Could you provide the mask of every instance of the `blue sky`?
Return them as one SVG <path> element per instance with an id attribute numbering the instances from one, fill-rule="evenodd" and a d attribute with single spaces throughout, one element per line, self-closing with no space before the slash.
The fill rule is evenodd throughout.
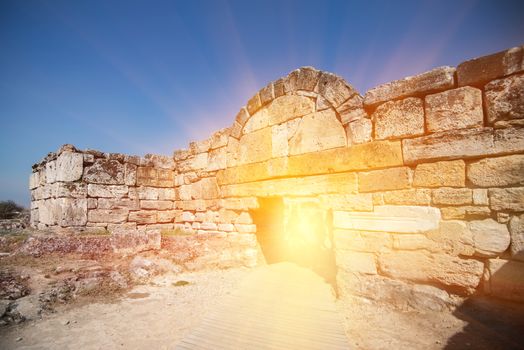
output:
<path id="1" fill-rule="evenodd" d="M 72 143 L 78 147 L 141 155 L 148 153 L 171 154 L 174 149 L 185 147 L 190 140 L 206 138 L 213 130 L 231 125 L 238 110 L 259 88 L 301 66 L 309 65 L 341 75 L 362 93 L 378 84 L 422 72 L 441 65 L 456 65 L 464 60 L 524 44 L 524 2 L 516 0 L 479 1 L 247 1 L 124 1 L 80 0 L 68 1 L 0 0 L 0 200 L 12 199 L 26 205 L 30 202 L 27 186 L 31 165 L 64 143 Z"/>

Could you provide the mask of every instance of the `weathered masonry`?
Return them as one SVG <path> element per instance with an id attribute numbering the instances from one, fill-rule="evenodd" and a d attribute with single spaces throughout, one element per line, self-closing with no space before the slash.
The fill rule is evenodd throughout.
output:
<path id="1" fill-rule="evenodd" d="M 354 88 L 338 76 L 306 67 L 299 69 L 261 89 L 240 110 L 231 127 L 218 131 L 207 140 L 190 143 L 189 149 L 175 151 L 173 157 L 155 156 L 137 157 L 64 147 L 34 166 L 30 181 L 32 200 L 32 226 L 42 229 L 70 230 L 76 232 L 102 229 L 130 234 L 158 230 L 184 232 L 204 240 L 213 238 L 225 241 L 233 248 L 227 255 L 215 254 L 216 259 L 242 260 L 252 265 L 257 256 L 257 242 L 267 261 L 292 260 L 318 270 L 328 278 L 336 276 L 336 285 L 340 296 L 358 295 L 408 308 L 420 303 L 432 308 L 440 308 L 453 301 L 455 295 L 467 296 L 477 291 L 524 302 L 524 46 L 491 55 L 463 62 L 457 68 L 443 67 L 373 88 L 362 97 Z"/>

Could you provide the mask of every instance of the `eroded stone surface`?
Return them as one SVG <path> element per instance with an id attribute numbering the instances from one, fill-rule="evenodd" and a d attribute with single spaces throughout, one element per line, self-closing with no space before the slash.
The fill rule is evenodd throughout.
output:
<path id="1" fill-rule="evenodd" d="M 493 81 L 486 85 L 485 89 L 487 116 L 488 121 L 491 123 L 502 120 L 508 120 L 524 118 L 524 74 L 520 74 L 502 79 Z"/>
<path id="2" fill-rule="evenodd" d="M 371 117 L 375 125 L 375 137 L 378 139 L 394 139 L 422 135 L 424 134 L 424 110 L 422 100 L 418 98 L 407 98 L 402 100 L 386 102 L 378 107 Z"/>

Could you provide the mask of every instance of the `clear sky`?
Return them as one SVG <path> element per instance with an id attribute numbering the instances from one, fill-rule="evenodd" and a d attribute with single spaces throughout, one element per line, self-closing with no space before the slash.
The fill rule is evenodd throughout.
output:
<path id="1" fill-rule="evenodd" d="M 29 204 L 28 178 L 33 164 L 64 143 L 72 143 L 78 147 L 141 155 L 148 153 L 171 154 L 174 149 L 186 147 L 190 140 L 206 138 L 212 131 L 231 125 L 238 110 L 259 88 L 301 66 L 309 65 L 341 75 L 362 93 L 378 84 L 422 72 L 441 65 L 456 65 L 464 60 L 524 44 L 524 0 L 470 1 L 311 1 L 263 0 L 216 1 L 50 0 L 0 0 L 0 200 L 12 199 L 24 205 Z"/>

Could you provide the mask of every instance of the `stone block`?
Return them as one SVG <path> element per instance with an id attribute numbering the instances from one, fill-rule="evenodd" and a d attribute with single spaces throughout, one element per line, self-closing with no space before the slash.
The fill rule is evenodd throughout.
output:
<path id="1" fill-rule="evenodd" d="M 55 182 L 56 182 L 57 171 L 56 170 L 56 160 L 51 160 L 53 161 L 48 161 L 45 165 L 45 179 L 47 184 L 51 184 Z"/>
<path id="2" fill-rule="evenodd" d="M 362 104 L 363 98 L 359 94 L 355 94 L 350 98 L 340 105 L 336 110 L 340 116 L 340 119 L 343 125 L 346 125 L 348 123 L 363 119 L 367 119 L 368 115 L 363 108 L 363 102 Z M 318 104 L 318 98 L 317 101 Z"/>
<path id="3" fill-rule="evenodd" d="M 246 108 L 250 115 L 252 115 L 258 111 L 261 107 L 261 102 L 260 98 L 259 93 L 256 93 L 252 98 L 251 97 L 247 103 Z"/>
<path id="4" fill-rule="evenodd" d="M 272 141 L 271 128 L 264 128 L 242 136 L 239 142 L 238 155 L 238 164 L 245 164 L 259 162 L 267 160 L 272 157 Z"/>
<path id="5" fill-rule="evenodd" d="M 270 117 L 268 113 L 268 108 L 262 108 L 250 117 L 246 122 L 242 130 L 243 134 L 248 134 L 261 129 L 265 128 L 269 126 L 269 121 Z"/>
<path id="6" fill-rule="evenodd" d="M 29 179 L 29 189 L 32 190 L 36 188 L 40 185 L 39 172 L 32 172 Z"/>
<path id="7" fill-rule="evenodd" d="M 173 154 L 173 157 L 176 162 L 184 160 L 191 156 L 191 152 L 189 150 L 185 149 L 181 149 L 179 150 L 175 150 Z"/>
<path id="8" fill-rule="evenodd" d="M 417 165 L 414 173 L 413 186 L 418 187 L 465 187 L 465 164 L 463 160 L 457 160 L 455 161 L 444 161 L 432 163 L 426 163 Z"/>
<path id="9" fill-rule="evenodd" d="M 457 257 L 444 254 L 435 254 L 429 255 L 422 252 L 414 251 L 404 251 L 400 252 L 386 252 L 378 254 L 378 263 L 380 271 L 386 276 L 396 279 L 401 279 L 415 282 L 432 283 L 440 285 L 453 292 L 469 295 L 473 293 L 479 284 L 483 272 L 484 266 L 482 262 L 471 259 L 464 259 Z"/>
<path id="10" fill-rule="evenodd" d="M 311 67 L 300 67 L 298 75 L 295 85 L 295 89 L 300 90 L 313 91 L 317 85 L 321 72 Z"/>
<path id="11" fill-rule="evenodd" d="M 274 94 L 274 90 L 273 83 L 269 83 L 268 85 L 263 88 L 259 91 L 261 103 L 263 107 L 264 106 L 270 102 L 275 98 Z"/>
<path id="12" fill-rule="evenodd" d="M 271 127 L 272 135 L 272 157 L 276 158 L 277 157 L 283 157 L 287 156 L 289 151 L 288 142 L 288 129 L 287 122 L 279 125 L 275 125 Z"/>
<path id="13" fill-rule="evenodd" d="M 127 221 L 129 213 L 129 209 L 125 208 L 120 209 L 93 209 L 88 211 L 87 216 L 89 222 L 94 223 L 123 223 Z"/>
<path id="14" fill-rule="evenodd" d="M 210 177 L 208 178 L 204 178 L 196 182 L 191 185 L 191 197 L 194 199 L 214 199 L 220 197 L 220 190 L 218 186 L 217 181 L 215 177 Z"/>
<path id="15" fill-rule="evenodd" d="M 523 57 L 523 51 L 522 47 L 516 47 L 493 54 L 473 59 L 463 62 L 457 66 L 457 80 L 459 86 L 471 85 L 480 87 L 492 80 L 524 70 Z"/>
<path id="16" fill-rule="evenodd" d="M 481 205 L 485 206 L 489 205 L 489 201 L 488 194 L 486 189 L 473 189 L 473 204 L 476 205 Z"/>
<path id="17" fill-rule="evenodd" d="M 365 274 L 377 274 L 377 269 L 376 267 L 374 255 L 369 253 L 358 252 L 354 252 L 338 250 L 336 252 L 336 263 L 338 268 L 348 271 L 360 273 Z"/>
<path id="18" fill-rule="evenodd" d="M 375 206 L 373 212 L 360 212 L 334 211 L 333 216 L 334 227 L 338 228 L 355 230 L 404 233 L 419 233 L 437 229 L 441 217 L 440 212 L 437 208 L 418 206 L 400 206 L 384 205 L 382 206 Z"/>
<path id="19" fill-rule="evenodd" d="M 432 190 L 432 200 L 433 204 L 438 205 L 465 205 L 472 204 L 472 190 L 465 188 L 440 188 Z"/>
<path id="20" fill-rule="evenodd" d="M 400 142 L 396 141 L 377 141 L 356 145 L 351 147 L 335 149 L 290 157 L 287 162 L 287 174 L 297 176 L 336 172 L 373 169 L 378 168 L 401 166 L 403 165 Z"/>
<path id="21" fill-rule="evenodd" d="M 335 210 L 354 211 L 372 211 L 373 209 L 372 194 L 333 194 L 331 195 L 321 195 L 320 197 L 323 207 Z"/>
<path id="22" fill-rule="evenodd" d="M 129 212 L 129 214 L 128 221 L 132 222 L 136 222 L 138 224 L 154 224 L 158 222 L 157 217 L 157 212 L 153 210 L 141 210 L 139 211 L 133 211 Z"/>
<path id="23" fill-rule="evenodd" d="M 107 209 L 111 210 L 115 209 L 119 209 L 138 210 L 139 208 L 139 203 L 138 199 L 124 198 L 99 198 L 97 204 L 96 208 L 101 209 Z"/>
<path id="24" fill-rule="evenodd" d="M 211 144 L 211 140 L 209 139 L 204 139 L 206 140 L 194 141 L 190 142 L 189 147 L 190 151 L 192 155 L 196 155 L 202 153 L 206 153 L 209 151 Z"/>
<path id="25" fill-rule="evenodd" d="M 362 172 L 358 173 L 359 185 L 359 192 L 371 192 L 389 190 L 405 189 L 410 187 L 411 176 L 409 167 L 399 167 L 397 168 L 392 168 L 380 170 L 375 170 L 368 172 Z"/>
<path id="26" fill-rule="evenodd" d="M 85 226 L 87 222 L 87 199 L 65 198 L 59 198 L 50 201 L 55 203 L 55 207 L 51 214 L 55 216 L 57 224 L 62 227 L 79 226 Z"/>
<path id="27" fill-rule="evenodd" d="M 218 230 L 221 231 L 227 232 L 231 232 L 235 231 L 235 228 L 233 224 L 227 223 L 219 223 L 218 226 Z"/>
<path id="28" fill-rule="evenodd" d="M 130 186 L 135 186 L 137 181 L 137 165 L 129 163 L 125 163 L 124 166 L 124 184 Z"/>
<path id="29" fill-rule="evenodd" d="M 454 256 L 472 256 L 475 251 L 472 232 L 469 227 L 468 222 L 460 220 L 444 220 L 440 222 L 439 229 L 432 231 L 427 234 L 428 238 L 435 242 L 438 251 L 453 255 Z"/>
<path id="30" fill-rule="evenodd" d="M 491 215 L 491 211 L 489 207 L 485 206 L 457 206 L 455 207 L 446 207 L 440 208 L 443 219 L 447 220 L 460 219 L 485 218 L 492 216 Z"/>
<path id="31" fill-rule="evenodd" d="M 343 103 L 353 96 L 353 95 L 357 94 L 356 90 L 343 79 L 337 75 L 325 72 L 322 72 L 318 84 L 318 93 L 325 99 L 335 108 L 339 107 Z"/>
<path id="32" fill-rule="evenodd" d="M 298 95 L 286 95 L 273 100 L 267 108 L 268 125 L 270 126 L 279 124 L 313 113 L 315 110 L 315 104 L 310 98 Z"/>
<path id="33" fill-rule="evenodd" d="M 92 184 L 88 184 L 88 188 L 87 191 L 89 196 L 92 197 L 115 198 L 121 198 L 127 195 L 129 190 L 128 186 L 124 185 L 108 185 Z"/>
<path id="34" fill-rule="evenodd" d="M 232 126 L 231 128 L 230 137 L 232 137 L 236 139 L 239 139 L 242 133 L 242 127 L 239 123 L 235 121 Z M 229 138 L 228 139 L 229 141 Z"/>
<path id="35" fill-rule="evenodd" d="M 294 155 L 325 150 L 340 147 L 346 147 L 346 139 L 345 130 L 336 116 L 334 111 L 329 109 L 304 116 L 299 123 L 295 133 L 289 139 L 289 154 Z"/>
<path id="36" fill-rule="evenodd" d="M 226 208 L 224 209 L 241 210 L 255 209 L 259 207 L 257 198 L 255 197 L 247 197 L 243 198 L 226 198 L 221 201 L 221 207 Z"/>
<path id="37" fill-rule="evenodd" d="M 406 164 L 412 164 L 426 161 L 476 157 L 498 153 L 494 146 L 493 130 L 490 128 L 481 128 L 479 129 L 467 129 L 438 133 L 411 139 L 406 139 L 402 140 L 402 147 L 404 160 Z"/>
<path id="38" fill-rule="evenodd" d="M 507 226 L 499 223 L 492 219 L 484 219 L 486 220 L 475 221 L 471 221 L 469 225 L 472 235 L 476 255 L 483 257 L 494 257 L 506 251 L 510 244 L 510 235 Z"/>
<path id="39" fill-rule="evenodd" d="M 438 251 L 438 247 L 436 243 L 424 235 L 422 234 L 396 234 L 392 236 L 393 240 L 393 248 L 397 250 L 419 250 L 423 249 L 431 251 Z"/>
<path id="40" fill-rule="evenodd" d="M 83 156 L 81 153 L 63 152 L 58 157 L 56 161 L 56 181 L 71 182 L 81 179 L 83 171 Z"/>
<path id="41" fill-rule="evenodd" d="M 512 258 L 517 260 L 524 261 L 524 214 L 519 214 L 521 215 L 516 215 L 511 218 L 508 226 L 511 237 L 511 244 L 510 249 Z"/>
<path id="42" fill-rule="evenodd" d="M 335 229 L 333 233 L 335 248 L 337 250 L 346 250 L 375 253 L 382 251 L 389 251 L 393 247 L 392 239 L 392 235 L 388 233 L 382 232 L 362 231 Z"/>
<path id="43" fill-rule="evenodd" d="M 449 67 L 439 67 L 427 72 L 414 76 L 407 77 L 403 79 L 384 84 L 369 90 L 364 97 L 364 105 L 374 107 L 384 102 L 410 96 L 418 96 L 453 88 L 455 83 L 454 78 L 455 68 Z"/>
<path id="44" fill-rule="evenodd" d="M 507 186 L 524 185 L 524 155 L 512 155 L 493 158 L 488 158 L 473 162 L 467 166 L 467 177 L 470 182 L 476 186 L 483 187 L 498 187 Z"/>
<path id="45" fill-rule="evenodd" d="M 371 116 L 375 127 L 375 139 L 396 139 L 421 135 L 424 135 L 424 111 L 422 99 L 412 97 L 397 101 L 389 101 L 379 106 Z"/>
<path id="46" fill-rule="evenodd" d="M 364 118 L 359 119 L 348 123 L 345 127 L 348 146 L 369 142 L 370 142 L 372 138 L 372 124 L 370 119 Z"/>
<path id="47" fill-rule="evenodd" d="M 298 195 L 302 196 L 324 194 L 332 193 L 343 194 L 347 193 L 351 194 L 357 192 L 357 176 L 353 173 L 336 174 L 312 176 L 296 178 L 290 178 L 270 180 L 233 185 L 226 185 L 221 187 L 222 196 L 227 197 L 253 197 L 266 196 L 289 195 Z"/>
<path id="48" fill-rule="evenodd" d="M 54 193 L 53 195 L 57 198 L 65 197 L 74 198 L 87 198 L 87 186 L 85 183 L 77 182 L 60 182 L 54 184 Z"/>
<path id="49" fill-rule="evenodd" d="M 83 175 L 83 181 L 89 183 L 94 184 L 98 184 L 123 185 L 125 172 L 123 164 L 116 160 L 104 159 L 100 158 L 96 159 L 93 165 L 85 167 Z"/>
<path id="50" fill-rule="evenodd" d="M 140 209 L 147 209 L 164 210 L 168 210 L 173 208 L 173 203 L 172 201 L 160 200 L 141 200 L 140 203 Z"/>
<path id="51" fill-rule="evenodd" d="M 221 169 L 225 169 L 227 165 L 227 151 L 226 147 L 223 147 L 210 151 L 208 155 L 208 165 L 206 169 L 208 171 L 215 171 Z"/>
<path id="52" fill-rule="evenodd" d="M 517 261 L 511 261 L 499 259 L 489 259 L 487 266 L 488 273 L 485 283 L 489 285 L 490 294 L 494 296 L 519 302 L 524 302 L 524 263 Z"/>
<path id="53" fill-rule="evenodd" d="M 228 128 L 223 128 L 219 130 L 215 132 L 214 132 L 210 139 L 210 150 L 214 150 L 219 148 L 224 147 L 227 145 L 228 138 L 230 133 L 230 129 Z"/>
<path id="54" fill-rule="evenodd" d="M 483 127 L 482 93 L 479 89 L 467 86 L 431 95 L 425 96 L 425 105 L 426 127 L 429 132 L 435 132 L 460 129 L 476 127 Z"/>
<path id="55" fill-rule="evenodd" d="M 520 74 L 502 79 L 493 81 L 486 85 L 485 90 L 487 117 L 488 122 L 492 123 L 498 121 L 505 120 L 520 119 L 524 118 L 524 74 Z"/>
<path id="56" fill-rule="evenodd" d="M 399 190 L 384 192 L 383 195 L 383 204 L 403 205 L 407 205 L 424 206 L 430 205 L 431 199 L 431 190 L 427 189 L 407 189 L 403 190 Z"/>
<path id="57" fill-rule="evenodd" d="M 488 195 L 490 202 L 490 209 L 497 211 L 505 211 L 503 210 L 519 212 L 524 211 L 524 187 L 515 187 L 513 188 L 498 188 L 488 189 Z"/>

